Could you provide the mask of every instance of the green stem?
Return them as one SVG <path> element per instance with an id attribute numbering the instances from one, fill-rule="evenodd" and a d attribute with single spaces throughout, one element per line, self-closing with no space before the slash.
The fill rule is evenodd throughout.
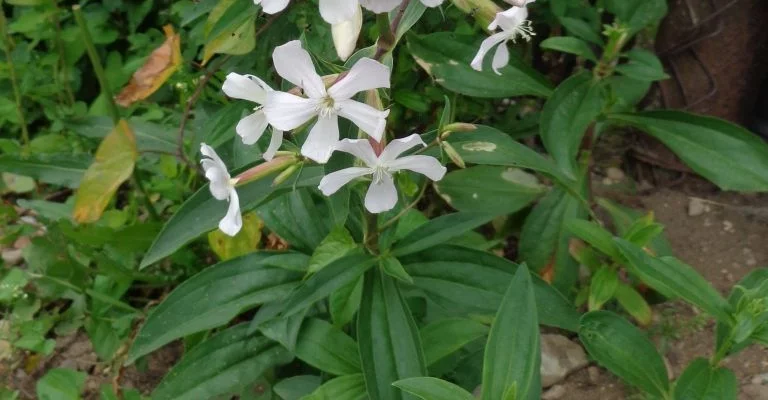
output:
<path id="1" fill-rule="evenodd" d="M 145 188 L 139 175 L 138 171 L 134 171 L 133 175 L 133 179 L 134 183 L 139 190 L 142 196 L 143 200 L 152 220 L 159 221 L 160 217 L 153 205 L 150 198 L 148 193 Z"/>
<path id="2" fill-rule="evenodd" d="M 76 22 L 79 28 L 95 73 L 99 82 L 102 94 L 107 98 L 107 102 L 109 106 L 109 111 L 115 125 L 120 119 L 120 112 L 115 102 L 114 97 L 108 82 L 104 68 L 99 57 L 81 10 L 80 5 L 73 5 L 72 8 Z"/>
<path id="3" fill-rule="evenodd" d="M 378 254 L 378 238 L 379 234 L 378 223 L 378 214 L 374 214 L 369 212 L 363 211 L 365 215 L 365 226 L 364 245 L 374 254 Z"/>
<path id="4" fill-rule="evenodd" d="M 67 98 L 68 103 L 71 107 L 75 102 L 74 94 L 73 92 L 70 83 L 69 67 L 66 60 L 64 42 L 63 44 L 59 15 L 61 10 L 58 6 L 58 0 L 51 0 L 53 6 L 55 10 L 51 17 L 54 28 L 56 32 L 54 40 L 59 56 L 59 60 L 61 67 L 60 73 L 63 77 L 63 85 Z"/>
<path id="5" fill-rule="evenodd" d="M 21 92 L 18 84 L 16 72 L 11 53 L 11 41 L 6 30 L 6 18 L 3 10 L 2 9 L 2 0 L 0 0 L 0 34 L 2 35 L 3 47 L 6 57 L 8 65 L 10 77 L 14 94 L 17 116 L 21 127 L 22 141 L 25 147 L 28 148 L 29 144 L 29 133 L 23 109 Z"/>

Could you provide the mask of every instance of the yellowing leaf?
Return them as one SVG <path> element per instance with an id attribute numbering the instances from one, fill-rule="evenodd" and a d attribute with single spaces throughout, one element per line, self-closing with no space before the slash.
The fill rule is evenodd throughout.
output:
<path id="1" fill-rule="evenodd" d="M 180 46 L 180 35 L 176 33 L 171 25 L 167 25 L 163 27 L 166 37 L 165 42 L 151 53 L 144 65 L 135 72 L 129 83 L 115 98 L 116 102 L 123 107 L 127 107 L 136 102 L 145 99 L 151 95 L 161 87 L 179 67 L 182 61 Z"/>
<path id="2" fill-rule="evenodd" d="M 221 261 L 232 259 L 250 253 L 259 248 L 262 235 L 262 229 L 264 225 L 260 218 L 254 213 L 248 213 L 243 216 L 243 227 L 239 233 L 235 236 L 231 237 L 218 230 L 210 232 L 208 236 L 209 244 Z"/>
<path id="3" fill-rule="evenodd" d="M 120 185 L 128 179 L 132 174 L 137 157 L 137 152 L 134 134 L 127 122 L 121 119 L 113 130 L 103 140 L 97 150 L 94 161 L 86 171 L 76 193 L 73 215 L 74 220 L 81 223 L 95 222 L 101 217 L 110 200 Z"/>

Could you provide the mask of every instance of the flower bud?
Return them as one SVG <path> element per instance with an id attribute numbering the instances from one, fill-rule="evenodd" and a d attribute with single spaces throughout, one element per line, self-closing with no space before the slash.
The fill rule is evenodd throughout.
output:
<path id="1" fill-rule="evenodd" d="M 463 123 L 459 122 L 460 123 L 454 123 L 443 126 L 443 131 L 440 135 L 441 139 L 445 139 L 450 136 L 451 133 L 456 132 L 470 132 L 476 130 L 477 126 L 474 124 L 467 123 Z"/>
<path id="2" fill-rule="evenodd" d="M 489 25 L 495 18 L 497 13 L 504 11 L 491 0 L 453 0 L 453 3 L 462 11 L 475 17 L 476 20 L 484 27 Z"/>
<path id="3" fill-rule="evenodd" d="M 237 183 L 238 186 L 261 179 L 267 176 L 284 170 L 298 163 L 298 158 L 295 156 L 280 156 L 272 159 L 272 160 L 256 166 L 245 171 L 232 179 Z"/>
<path id="4" fill-rule="evenodd" d="M 299 169 L 300 165 L 301 164 L 294 164 L 289 167 L 279 174 L 274 180 L 272 186 L 277 186 L 283 183 Z"/>
<path id="5" fill-rule="evenodd" d="M 466 165 L 463 159 L 453 147 L 450 143 L 446 142 L 441 142 L 443 149 L 448 156 L 454 164 L 461 168 L 466 168 Z"/>
<path id="6" fill-rule="evenodd" d="M 358 6 L 354 17 L 350 20 L 344 21 L 340 23 L 332 25 L 332 35 L 335 48 L 340 59 L 346 61 L 354 52 L 356 48 L 358 38 L 362 27 L 363 17 L 361 8 Z"/>

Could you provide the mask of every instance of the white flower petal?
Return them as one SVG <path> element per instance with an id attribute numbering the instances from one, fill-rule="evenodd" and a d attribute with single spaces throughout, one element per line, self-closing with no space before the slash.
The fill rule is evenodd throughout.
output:
<path id="1" fill-rule="evenodd" d="M 524 7 L 513 7 L 505 11 L 496 14 L 495 18 L 488 27 L 489 30 L 494 30 L 500 27 L 504 31 L 510 32 L 513 31 L 522 24 L 523 24 L 528 17 L 528 9 Z"/>
<path id="2" fill-rule="evenodd" d="M 369 58 L 362 58 L 351 68 L 343 78 L 328 89 L 328 94 L 336 100 L 348 99 L 360 92 L 372 89 L 390 87 L 390 69 L 385 65 Z"/>
<path id="3" fill-rule="evenodd" d="M 329 196 L 354 179 L 360 177 L 373 173 L 370 168 L 353 167 L 344 169 L 325 175 L 322 179 L 318 187 L 318 188 L 324 195 Z"/>
<path id="4" fill-rule="evenodd" d="M 294 129 L 304 124 L 317 114 L 317 100 L 304 98 L 288 93 L 287 92 L 269 92 L 267 96 L 267 101 L 263 109 L 268 121 L 270 125 L 280 130 L 286 131 Z"/>
<path id="5" fill-rule="evenodd" d="M 268 92 L 272 90 L 264 81 L 253 75 L 241 75 L 233 72 L 228 74 L 224 83 L 222 89 L 227 96 L 233 98 L 247 100 L 259 104 L 264 104 Z"/>
<path id="6" fill-rule="evenodd" d="M 213 148 L 203 142 L 201 145 L 201 152 L 204 156 L 201 161 L 202 166 L 206 177 L 210 182 L 209 189 L 214 198 L 218 200 L 225 200 L 229 195 L 229 191 L 231 186 L 230 181 L 230 175 L 227 170 L 226 166 L 216 153 Z"/>
<path id="7" fill-rule="evenodd" d="M 421 1 L 425 6 L 430 7 L 436 7 L 443 3 L 443 0 L 421 0 Z"/>
<path id="8" fill-rule="evenodd" d="M 289 0 L 254 0 L 255 5 L 261 4 L 263 11 L 268 14 L 274 14 L 279 12 L 285 9 L 289 3 Z"/>
<path id="9" fill-rule="evenodd" d="M 386 165 L 393 171 L 408 170 L 422 174 L 426 176 L 433 181 L 438 181 L 443 178 L 447 170 L 436 158 L 430 156 L 420 155 L 413 155 L 400 158 L 389 163 Z"/>
<path id="10" fill-rule="evenodd" d="M 303 49 L 300 41 L 295 40 L 275 48 L 273 55 L 273 61 L 276 71 L 281 77 L 297 86 L 302 88 L 309 98 L 320 98 L 324 97 L 326 93 L 325 86 L 321 78 L 317 73 L 313 64 L 309 53 Z"/>
<path id="11" fill-rule="evenodd" d="M 371 183 L 365 197 L 364 203 L 367 210 L 372 213 L 379 213 L 391 210 L 397 204 L 398 196 L 396 187 L 392 177 L 384 173 L 380 182 L 378 183 Z"/>
<path id="12" fill-rule="evenodd" d="M 368 167 L 373 168 L 379 164 L 378 158 L 375 153 L 368 139 L 343 139 L 335 145 L 334 150 L 345 152 L 353 155 L 365 163 Z"/>
<path id="13" fill-rule="evenodd" d="M 335 102 L 339 106 L 338 113 L 339 115 L 351 121 L 363 131 L 372 137 L 378 142 L 381 141 L 386 125 L 386 119 L 389 114 L 389 110 L 382 111 L 363 103 L 353 100 L 343 100 Z"/>
<path id="14" fill-rule="evenodd" d="M 273 128 L 272 134 L 269 146 L 263 155 L 263 158 L 268 161 L 272 160 L 282 144 L 283 140 L 284 132 L 280 130 Z"/>
<path id="15" fill-rule="evenodd" d="M 335 114 L 328 117 L 320 117 L 309 133 L 301 149 L 301 154 L 319 163 L 326 163 L 333 152 L 334 146 L 339 141 L 339 135 L 338 118 Z"/>
<path id="16" fill-rule="evenodd" d="M 375 13 L 380 13 L 392 11 L 394 9 L 403 2 L 400 0 L 360 0 L 360 4 L 365 8 Z"/>
<path id="17" fill-rule="evenodd" d="M 425 146 L 426 145 L 418 134 L 413 134 L 405 138 L 396 139 L 390 142 L 382 152 L 379 157 L 380 161 L 383 163 L 387 163 L 395 160 L 403 153 L 418 145 Z"/>
<path id="18" fill-rule="evenodd" d="M 240 207 L 238 194 L 234 188 L 232 188 L 229 194 L 229 205 L 227 213 L 222 220 L 221 219 L 218 226 L 221 231 L 229 236 L 235 236 L 241 229 L 243 224 L 242 220 L 242 216 L 240 212 Z"/>
<path id="19" fill-rule="evenodd" d="M 337 24 L 352 19 L 358 6 L 358 0 L 319 0 L 319 9 L 322 17 L 328 24 Z"/>
<path id="20" fill-rule="evenodd" d="M 241 137 L 244 144 L 248 145 L 252 145 L 260 139 L 268 125 L 268 122 L 266 116 L 263 111 L 263 109 L 260 109 L 239 121 L 236 127 L 237 134 Z"/>
<path id="21" fill-rule="evenodd" d="M 345 61 L 354 53 L 362 26 L 363 20 L 362 10 L 358 5 L 357 11 L 352 19 L 336 24 L 332 25 L 332 36 L 334 45 L 338 55 L 341 60 Z"/>
<path id="22" fill-rule="evenodd" d="M 492 35 L 484 40 L 483 41 L 476 55 L 470 64 L 472 68 L 478 71 L 482 71 L 483 66 L 483 62 L 488 52 L 495 46 L 504 41 L 508 39 L 509 35 L 505 32 L 501 32 Z"/>
<path id="23" fill-rule="evenodd" d="M 509 64 L 510 57 L 509 50 L 506 43 L 501 43 L 497 48 L 492 61 L 492 68 L 496 74 L 501 75 L 499 69 L 504 67 Z"/>

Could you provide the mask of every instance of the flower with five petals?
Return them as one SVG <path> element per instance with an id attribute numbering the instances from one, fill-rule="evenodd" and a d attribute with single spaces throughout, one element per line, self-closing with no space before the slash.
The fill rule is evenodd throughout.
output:
<path id="1" fill-rule="evenodd" d="M 351 167 L 328 174 L 320 181 L 319 188 L 325 196 L 329 196 L 354 179 L 360 177 L 371 175 L 371 183 L 365 197 L 364 203 L 367 210 L 372 213 L 379 213 L 390 210 L 395 206 L 398 200 L 398 196 L 393 174 L 402 170 L 408 170 L 422 174 L 434 181 L 440 181 L 444 176 L 447 170 L 436 158 L 424 155 L 412 155 L 399 157 L 405 152 L 418 145 L 426 146 L 417 133 L 405 138 L 392 140 L 378 156 L 368 139 L 344 139 L 335 146 L 335 150 L 341 151 L 354 155 L 362 161 L 365 167 Z"/>

